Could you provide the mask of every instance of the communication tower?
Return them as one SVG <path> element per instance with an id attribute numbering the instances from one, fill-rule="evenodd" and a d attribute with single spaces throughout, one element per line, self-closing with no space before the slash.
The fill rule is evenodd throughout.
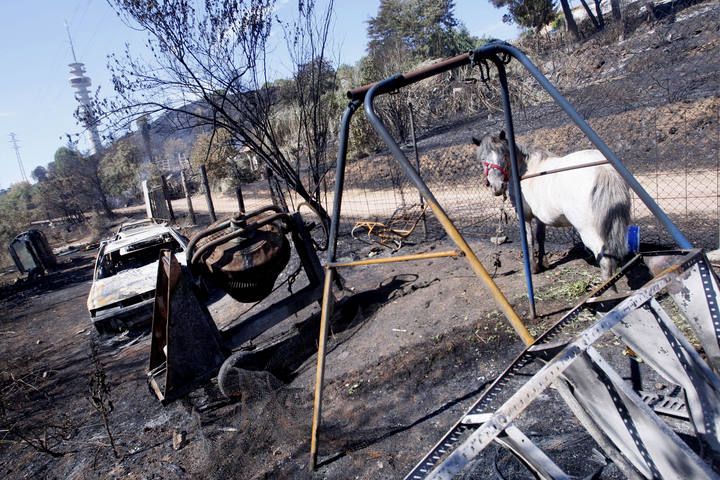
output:
<path id="1" fill-rule="evenodd" d="M 93 111 L 89 88 L 91 85 L 91 79 L 85 73 L 85 65 L 77 60 L 69 29 L 67 23 L 65 25 L 70 43 L 73 59 L 73 63 L 69 64 L 70 70 L 69 82 L 71 86 L 75 91 L 75 99 L 80 103 L 80 120 L 87 132 L 92 154 L 98 153 L 102 151 L 102 144 L 100 136 L 98 132 L 98 123 Z"/>

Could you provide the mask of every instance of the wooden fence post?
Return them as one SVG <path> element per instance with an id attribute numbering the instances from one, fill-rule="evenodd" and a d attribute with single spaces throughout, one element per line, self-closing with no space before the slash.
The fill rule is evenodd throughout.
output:
<path id="1" fill-rule="evenodd" d="M 181 171 L 181 181 L 183 188 L 184 193 L 186 198 L 188 210 L 190 216 L 191 222 L 194 226 L 197 223 L 192 203 L 190 192 L 187 181 L 184 171 Z"/>
<path id="2" fill-rule="evenodd" d="M 214 207 L 210 191 L 205 165 L 203 163 L 200 167 L 200 172 L 202 179 L 206 200 L 209 212 L 211 218 L 211 222 L 215 222 L 217 219 L 215 214 Z"/>

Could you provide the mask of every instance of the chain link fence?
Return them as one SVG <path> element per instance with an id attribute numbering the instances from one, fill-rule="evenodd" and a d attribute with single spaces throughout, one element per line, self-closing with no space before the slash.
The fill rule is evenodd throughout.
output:
<path id="1" fill-rule="evenodd" d="M 647 21 L 644 16 L 597 35 L 576 48 L 552 39 L 547 48 L 536 40 L 521 46 L 636 176 L 640 183 L 695 245 L 710 249 L 718 248 L 720 167 L 720 33 L 710 25 L 720 24 L 718 2 L 707 2 L 674 12 L 671 19 Z M 418 161 L 420 173 L 452 219 L 464 234 L 486 238 L 499 231 L 517 240 L 517 221 L 511 206 L 485 188 L 482 169 L 475 159 L 470 137 L 499 132 L 504 126 L 495 77 L 483 83 L 478 72 L 466 69 L 427 80 L 409 88 L 405 97 L 389 95 L 379 98 L 378 111 L 387 103 L 411 102 L 417 113 L 413 116 L 418 128 Z M 358 221 L 396 221 L 399 213 L 408 209 L 416 216 L 420 199 L 389 154 L 348 158 L 342 213 L 342 233 L 349 233 Z M 508 67 L 518 143 L 562 155 L 592 146 L 585 136 L 514 61 Z M 658 247 L 674 243 L 638 198 L 633 195 L 633 222 L 640 225 L 642 241 Z M 570 229 L 548 229 L 548 242 L 564 245 L 579 241 Z M 430 236 L 443 234 L 429 213 L 427 229 Z M 411 140 L 403 141 L 409 160 L 416 163 Z M 509 223 L 501 223 L 503 209 L 509 213 Z M 445 102 L 439 115 L 438 102 Z M 422 227 L 414 236 L 422 235 Z"/>

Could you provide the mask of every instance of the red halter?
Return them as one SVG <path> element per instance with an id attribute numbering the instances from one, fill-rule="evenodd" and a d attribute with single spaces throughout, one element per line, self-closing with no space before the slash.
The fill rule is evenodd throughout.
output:
<path id="1" fill-rule="evenodd" d="M 488 162 L 487 161 L 483 161 L 484 171 L 486 178 L 488 177 L 488 172 L 489 174 L 490 169 L 495 169 L 499 171 L 503 174 L 504 180 L 506 181 L 508 180 L 510 176 L 507 170 L 501 166 L 497 164 Z"/>

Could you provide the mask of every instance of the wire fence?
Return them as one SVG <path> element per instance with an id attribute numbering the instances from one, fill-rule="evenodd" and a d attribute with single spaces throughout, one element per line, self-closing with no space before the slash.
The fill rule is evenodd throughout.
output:
<path id="1" fill-rule="evenodd" d="M 695 245 L 710 249 L 718 248 L 720 167 L 720 67 L 718 32 L 702 28 L 708 20 L 702 16 L 718 17 L 717 1 L 676 13 L 670 21 L 636 25 L 632 39 L 616 41 L 623 32 L 610 32 L 570 53 L 553 43 L 554 50 L 529 52 L 531 57 L 614 151 L 653 198 Z M 470 136 L 499 132 L 503 125 L 502 113 L 486 98 L 482 101 L 473 98 L 482 87 L 467 85 L 468 71 L 454 76 L 447 101 L 471 105 L 458 115 L 429 122 L 421 120 L 418 147 L 419 171 L 440 203 L 464 234 L 485 237 L 501 232 L 517 240 L 517 221 L 508 202 L 493 196 L 485 186 L 482 168 L 476 162 Z M 419 197 L 389 154 L 348 159 L 343 203 L 341 232 L 348 233 L 358 220 L 388 221 L 398 211 L 419 203 Z M 509 77 L 514 96 L 513 108 L 518 143 L 562 155 L 593 146 L 558 106 L 528 85 L 527 75 L 511 65 Z M 633 223 L 640 225 L 641 241 L 660 247 L 675 243 L 640 200 L 633 194 Z M 579 241 L 571 229 L 548 229 L 548 241 L 562 245 Z M 403 146 L 411 163 L 416 163 L 411 141 Z M 509 224 L 501 224 L 503 209 L 511 214 Z M 433 235 L 440 230 L 430 218 L 429 230 Z M 418 95 L 411 100 L 417 105 Z"/>
<path id="2" fill-rule="evenodd" d="M 695 246 L 718 249 L 720 221 L 720 31 L 707 25 L 720 25 L 720 8 L 715 0 L 676 9 L 670 17 L 660 21 L 647 18 L 644 12 L 626 16 L 622 24 L 610 27 L 578 46 L 571 44 L 566 36 L 552 34 L 544 40 L 534 37 L 520 46 L 624 163 L 650 195 Z M 405 118 L 390 129 L 403 132 L 401 146 L 447 213 L 464 235 L 485 239 L 498 234 L 518 240 L 518 225 L 512 206 L 486 188 L 482 168 L 476 161 L 471 137 L 500 131 L 504 125 L 496 77 L 483 82 L 477 70 L 466 68 L 422 81 L 395 95 L 384 95 L 377 100 L 378 111 L 394 109 L 396 118 Z M 429 212 L 419 221 L 421 198 L 388 153 L 360 154 L 356 144 L 368 141 L 368 127 L 359 111 L 352 123 L 349 156 L 347 160 L 340 229 L 340 235 L 349 235 L 359 222 L 378 222 L 401 229 L 417 224 L 416 230 L 407 240 L 436 239 L 445 234 Z M 561 110 L 514 61 L 507 65 L 517 142 L 529 148 L 539 148 L 561 155 L 593 146 Z M 644 248 L 659 248 L 674 245 L 673 240 L 640 200 L 633 194 L 632 207 L 633 223 L 639 225 Z M 547 241 L 562 248 L 580 241 L 576 233 L 570 228 L 548 228 Z M 334 175 L 331 167 L 326 178 L 324 202 L 329 213 L 333 202 Z M 256 192 L 247 192 L 246 203 L 268 202 L 267 192 L 262 188 Z M 418 134 L 416 157 L 408 123 L 412 118 Z M 355 250 L 359 245 L 345 241 L 340 250 Z M 365 137 L 352 134 L 365 128 Z M 291 209 L 298 201 L 287 198 Z M 367 228 L 355 236 L 361 239 Z"/>

